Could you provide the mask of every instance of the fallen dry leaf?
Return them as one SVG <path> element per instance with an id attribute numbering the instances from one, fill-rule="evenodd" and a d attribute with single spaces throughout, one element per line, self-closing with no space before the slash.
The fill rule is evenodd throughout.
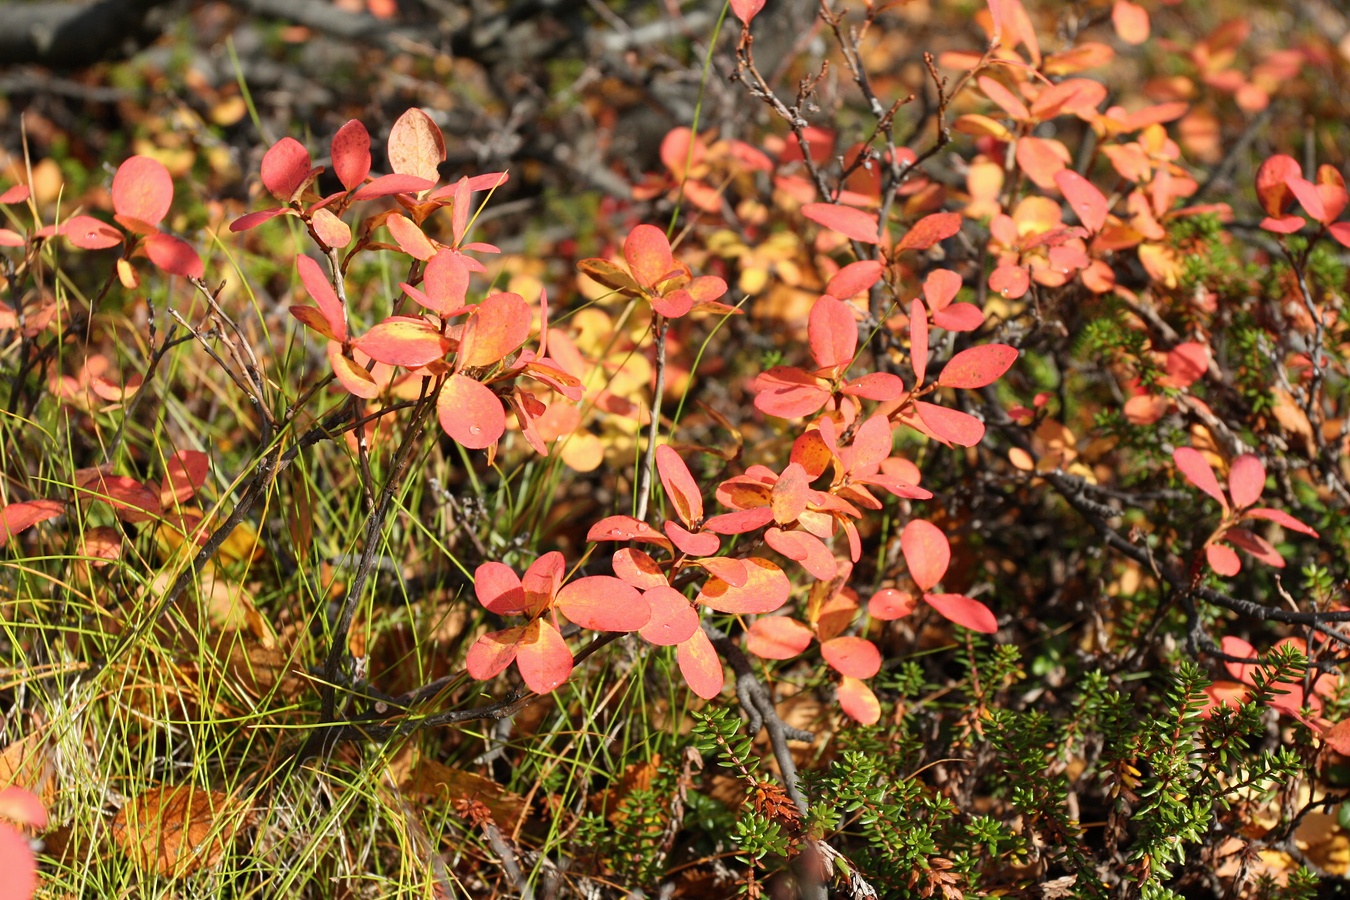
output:
<path id="1" fill-rule="evenodd" d="M 157 869 L 160 874 L 174 878 L 184 877 L 200 868 L 216 865 L 249 815 L 244 807 L 225 793 L 208 790 L 191 785 L 161 785 L 129 800 L 118 813 L 111 824 L 114 842 L 140 867 Z"/>

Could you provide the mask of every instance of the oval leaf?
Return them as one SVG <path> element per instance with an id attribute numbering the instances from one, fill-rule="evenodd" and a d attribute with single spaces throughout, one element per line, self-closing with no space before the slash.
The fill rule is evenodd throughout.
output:
<path id="1" fill-rule="evenodd" d="M 991 634 L 997 632 L 997 621 L 993 614 L 985 605 L 974 599 L 960 594 L 924 594 L 924 600 L 943 616 L 956 624 L 974 631 Z"/>
<path id="2" fill-rule="evenodd" d="M 921 590 L 926 592 L 940 582 L 949 565 L 951 555 L 949 543 L 945 535 L 938 527 L 927 521 L 915 519 L 908 522 L 901 535 L 901 548 L 911 575 Z"/>
<path id="3" fill-rule="evenodd" d="M 650 605 L 634 587 L 613 576 L 588 576 L 573 581 L 562 587 L 556 596 L 555 605 L 569 620 L 585 628 L 600 631 L 629 632 L 638 630 L 648 623 L 651 617 Z"/>
<path id="4" fill-rule="evenodd" d="M 165 166 L 157 160 L 144 156 L 133 156 L 124 162 L 118 169 L 114 177 L 111 191 L 114 210 L 118 216 L 140 221 L 152 227 L 157 226 L 167 214 L 172 202 L 174 190 L 171 176 Z"/>
<path id="5" fill-rule="evenodd" d="M 639 629 L 639 635 L 650 643 L 661 646 L 674 646 L 688 640 L 700 626 L 698 612 L 684 595 L 669 586 L 661 585 L 645 591 L 643 595 L 645 601 L 650 605 L 651 617 L 647 623 Z"/>
<path id="6" fill-rule="evenodd" d="M 802 214 L 807 218 L 850 239 L 869 244 L 876 244 L 880 241 L 878 220 L 876 216 L 854 208 L 828 203 L 808 203 L 801 208 Z"/>
<path id="7" fill-rule="evenodd" d="M 880 652 L 872 642 L 863 638 L 854 636 L 841 636 L 825 641 L 821 647 L 821 655 L 829 665 L 841 674 L 860 679 L 871 678 L 880 670 L 882 659 Z"/>
<path id="8" fill-rule="evenodd" d="M 400 116 L 391 129 L 387 144 L 388 157 L 394 173 L 416 177 L 434 183 L 439 180 L 438 165 L 447 158 L 442 132 L 426 113 L 419 109 L 411 108 Z"/>
<path id="9" fill-rule="evenodd" d="M 717 578 L 710 579 L 703 587 L 695 600 L 717 611 L 736 614 L 766 613 L 775 611 L 787 601 L 791 586 L 789 581 L 781 569 L 773 563 L 758 557 L 751 557 L 744 560 L 747 574 L 746 583 L 737 587 Z"/>
<path id="10" fill-rule="evenodd" d="M 785 660 L 800 655 L 812 642 L 814 635 L 809 627 L 787 616 L 770 616 L 757 619 L 748 630 L 745 645 L 748 652 L 765 659 Z"/>
<path id="11" fill-rule="evenodd" d="M 505 410 L 498 396 L 480 382 L 461 374 L 454 374 L 449 377 L 442 387 L 437 400 L 438 418 L 443 429 L 450 437 L 468 449 L 484 449 L 494 444 L 506 430 Z"/>
<path id="12" fill-rule="evenodd" d="M 677 645 L 677 661 L 681 672 L 694 694 L 703 699 L 712 699 L 720 694 L 724 685 L 724 675 L 721 663 L 710 640 L 702 630 L 698 629 L 688 639 Z"/>
<path id="13" fill-rule="evenodd" d="M 1011 346 L 1000 344 L 988 344 L 967 349 L 955 355 L 944 368 L 938 379 L 938 384 L 945 387 L 975 389 L 991 384 L 1004 374 L 1018 357 L 1018 351 Z"/>

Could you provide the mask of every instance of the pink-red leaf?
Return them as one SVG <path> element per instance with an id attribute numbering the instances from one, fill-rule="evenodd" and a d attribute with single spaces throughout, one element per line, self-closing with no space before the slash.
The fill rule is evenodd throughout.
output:
<path id="1" fill-rule="evenodd" d="M 30 900 L 35 894 L 38 884 L 36 861 L 26 836 L 16 828 L 0 821 L 0 871 L 4 871 L 4 882 L 0 889 L 0 900 Z M 6 790 L 20 790 L 17 788 L 10 788 Z"/>
<path id="2" fill-rule="evenodd" d="M 831 295 L 821 295 L 813 305 L 808 322 L 808 334 L 812 354 L 818 366 L 823 369 L 850 364 L 856 348 L 858 337 L 857 321 L 849 305 Z"/>
<path id="3" fill-rule="evenodd" d="M 534 692 L 542 694 L 550 692 L 567 680 L 571 673 L 573 665 L 572 655 L 560 633 L 549 621 L 537 619 L 527 625 L 516 655 L 516 662 L 525 683 Z"/>
<path id="4" fill-rule="evenodd" d="M 121 164 L 114 177 L 111 191 L 114 210 L 117 216 L 140 221 L 154 229 L 167 214 L 171 205 L 174 191 L 172 179 L 164 165 L 157 160 L 144 156 L 133 156 Z"/>
<path id="5" fill-rule="evenodd" d="M 515 293 L 503 292 L 490 295 L 474 309 L 471 319 L 461 340 L 457 363 L 461 367 L 481 367 L 495 364 L 519 348 L 530 335 L 531 318 L 528 306 L 521 296 Z"/>
<path id="6" fill-rule="evenodd" d="M 1221 641 L 1220 645 L 1223 652 L 1228 655 L 1246 659 L 1255 659 L 1259 656 L 1254 646 L 1242 639 L 1234 636 L 1225 636 Z M 1225 661 L 1224 665 L 1229 674 L 1241 682 L 1249 685 L 1254 684 L 1254 675 L 1259 669 L 1259 663 L 1241 663 L 1230 661 Z"/>
<path id="7" fill-rule="evenodd" d="M 826 641 L 821 646 L 821 655 L 829 665 L 843 675 L 860 679 L 871 678 L 880 670 L 882 659 L 880 652 L 872 642 L 863 638 L 854 636 L 839 636 Z"/>
<path id="8" fill-rule="evenodd" d="M 345 189 L 350 190 L 362 183 L 369 173 L 371 165 L 370 136 L 366 128 L 360 121 L 353 119 L 346 122 L 333 137 L 331 145 L 333 169 Z"/>
<path id="9" fill-rule="evenodd" d="M 688 640 L 700 626 L 698 612 L 684 595 L 669 586 L 663 584 L 644 591 L 643 598 L 650 605 L 651 617 L 647 623 L 639 629 L 639 635 L 645 640 L 658 646 L 674 646 Z"/>
<path id="10" fill-rule="evenodd" d="M 305 288 L 318 305 L 318 309 L 329 326 L 331 339 L 346 343 L 349 336 L 344 308 L 333 287 L 317 262 L 308 256 L 297 256 L 297 268 Z"/>
<path id="11" fill-rule="evenodd" d="M 645 522 L 630 516 L 617 515 L 605 518 L 593 524 L 587 535 L 587 541 L 593 542 L 604 541 L 644 541 L 669 547 L 670 543 L 668 539 Z"/>
<path id="12" fill-rule="evenodd" d="M 929 357 L 929 335 L 927 313 L 921 301 L 914 299 L 910 304 L 911 361 L 915 377 L 915 388 L 923 385 Z"/>
<path id="13" fill-rule="evenodd" d="M 326 352 L 336 378 L 343 388 L 353 395 L 365 399 L 373 399 L 381 394 L 381 386 L 365 368 L 342 354 L 342 344 L 335 340 L 329 340 Z M 317 323 L 307 322 L 308 314 L 300 315 L 307 310 L 326 327 L 326 323 L 313 307 L 291 307 L 291 313 L 317 329 Z"/>
<path id="14" fill-rule="evenodd" d="M 64 504 L 57 501 L 44 499 L 36 499 L 12 503 L 0 509 L 0 549 L 4 546 L 10 538 L 38 523 L 61 515 L 64 511 Z"/>
<path id="15" fill-rule="evenodd" d="M 1199 451 L 1188 447 L 1174 448 L 1173 456 L 1175 464 L 1189 482 L 1219 502 L 1226 514 L 1229 508 L 1228 502 L 1209 463 Z"/>
<path id="16" fill-rule="evenodd" d="M 663 530 L 674 546 L 682 553 L 697 557 L 708 556 L 717 553 L 720 548 L 720 540 L 715 533 L 704 532 L 694 533 L 689 531 L 673 520 L 668 520 L 663 523 Z"/>
<path id="17" fill-rule="evenodd" d="M 826 285 L 825 293 L 836 298 L 847 299 L 869 289 L 880 279 L 885 267 L 882 262 L 875 260 L 863 260 L 846 265 L 833 276 Z"/>
<path id="18" fill-rule="evenodd" d="M 376 178 L 356 191 L 351 197 L 355 200 L 368 200 L 398 194 L 415 194 L 433 187 L 436 183 L 434 179 L 428 179 L 413 175 L 394 173 Z"/>
<path id="19" fill-rule="evenodd" d="M 505 410 L 498 396 L 480 382 L 461 374 L 452 374 L 442 386 L 437 402 L 438 418 L 443 429 L 449 436 L 468 449 L 484 449 L 494 444 L 506 430 Z"/>
<path id="20" fill-rule="evenodd" d="M 916 401 L 915 405 L 919 416 L 923 423 L 935 436 L 944 441 L 961 446 L 975 446 L 983 438 L 985 431 L 984 424 L 973 416 L 962 412 L 922 401 Z"/>
<path id="21" fill-rule="evenodd" d="M 688 639 L 677 645 L 677 662 L 684 678 L 695 695 L 703 699 L 712 699 L 720 694 L 724 685 L 724 675 L 721 663 L 710 640 L 702 630 L 698 628 Z"/>
<path id="22" fill-rule="evenodd" d="M 1241 570 L 1241 562 L 1236 552 L 1230 547 L 1224 544 L 1212 543 L 1205 547 L 1206 557 L 1209 564 L 1216 573 L 1228 577 L 1236 576 Z"/>
<path id="23" fill-rule="evenodd" d="M 121 244 L 123 240 L 122 233 L 106 223 L 88 215 L 77 215 L 65 221 L 62 225 L 60 231 L 73 245 L 81 249 L 90 250 L 107 249 Z"/>
<path id="24" fill-rule="evenodd" d="M 828 203 L 808 203 L 801 208 L 802 214 L 807 218 L 850 239 L 869 244 L 876 244 L 880 241 L 878 220 L 876 216 L 854 208 Z"/>
<path id="25" fill-rule="evenodd" d="M 209 458 L 206 453 L 194 450 L 180 450 L 170 457 L 161 483 L 159 500 L 162 508 L 170 509 L 177 503 L 183 503 L 190 499 L 205 483 L 209 470 Z"/>
<path id="26" fill-rule="evenodd" d="M 518 626 L 510 629 L 484 634 L 471 646 L 466 657 L 466 669 L 471 678 L 478 680 L 488 680 L 504 670 L 515 660 L 520 641 L 525 632 L 525 626 Z"/>
<path id="27" fill-rule="evenodd" d="M 443 357 L 450 347 L 449 342 L 434 325 L 420 318 L 393 316 L 384 320 L 353 341 L 353 345 L 376 361 L 407 368 L 418 368 Z"/>
<path id="28" fill-rule="evenodd" d="M 868 614 L 874 618 L 887 621 L 905 617 L 913 613 L 917 605 L 917 601 L 912 594 L 892 589 L 883 589 L 875 593 L 868 601 Z"/>
<path id="29" fill-rule="evenodd" d="M 704 524 L 705 530 L 725 535 L 739 534 L 754 530 L 775 520 L 772 507 L 764 506 L 727 513 L 709 518 Z"/>
<path id="30" fill-rule="evenodd" d="M 765 542 L 776 551 L 798 562 L 817 580 L 828 581 L 834 578 L 838 570 L 838 564 L 833 555 L 820 538 L 803 531 L 786 531 L 776 528 L 769 528 L 765 534 Z"/>
<path id="31" fill-rule="evenodd" d="M 527 612 L 529 607 L 520 578 L 511 568 L 499 562 L 490 561 L 481 564 L 475 571 L 474 578 L 475 593 L 481 605 L 489 611 L 502 615 L 521 615 Z"/>
<path id="32" fill-rule="evenodd" d="M 901 549 L 911 576 L 922 591 L 928 591 L 940 582 L 949 565 L 951 555 L 949 543 L 944 533 L 936 526 L 924 520 L 914 519 L 907 524 L 901 535 Z"/>
<path id="33" fill-rule="evenodd" d="M 794 619 L 786 616 L 769 616 L 757 619 L 749 628 L 746 638 L 746 649 L 751 653 L 764 659 L 785 660 L 800 655 L 812 642 L 814 635 L 810 628 Z"/>
<path id="34" fill-rule="evenodd" d="M 1228 479 L 1229 491 L 1234 507 L 1240 510 L 1252 505 L 1259 499 L 1265 487 L 1266 475 L 1265 467 L 1257 456 L 1247 453 L 1236 458 L 1231 465 Z"/>
<path id="35" fill-rule="evenodd" d="M 676 269 L 669 241 L 662 230 L 650 224 L 640 224 L 633 229 L 625 240 L 623 249 L 625 259 L 633 276 L 641 287 L 649 289 L 666 278 Z"/>
<path id="36" fill-rule="evenodd" d="M 1276 523 L 1285 528 L 1303 533 L 1315 538 L 1319 536 L 1317 531 L 1283 511 L 1271 508 L 1253 508 L 1245 511 L 1244 517 L 1268 520 Z"/>
<path id="37" fill-rule="evenodd" d="M 1018 351 L 1009 345 L 999 344 L 986 344 L 967 349 L 956 354 L 943 369 L 938 379 L 938 384 L 945 387 L 976 389 L 992 383 L 1004 374 L 1018 357 Z"/>
<path id="38" fill-rule="evenodd" d="M 703 519 L 704 511 L 702 496 L 698 485 L 680 455 L 672 448 L 667 445 L 660 445 L 656 451 L 656 467 L 666 493 L 675 508 L 677 514 L 686 527 L 692 528 Z"/>
<path id="39" fill-rule="evenodd" d="M 762 10 L 765 4 L 765 0 L 731 0 L 731 8 L 735 16 L 748 28 L 752 19 Z"/>
<path id="40" fill-rule="evenodd" d="M 872 725 L 879 721 L 881 713 L 880 703 L 874 693 L 866 683 L 861 680 L 844 675 L 835 691 L 842 710 L 851 718 L 863 725 Z"/>
<path id="41" fill-rule="evenodd" d="M 1071 169 L 1063 169 L 1054 176 L 1055 183 L 1071 206 L 1084 226 L 1091 232 L 1095 233 L 1101 230 L 1107 219 L 1109 208 L 1105 197 L 1098 188 L 1085 178 Z"/>
<path id="42" fill-rule="evenodd" d="M 956 624 L 974 631 L 991 634 L 997 631 L 997 621 L 993 614 L 985 605 L 974 599 L 960 594 L 936 594 L 924 593 L 924 600 L 940 614 Z"/>
<path id="43" fill-rule="evenodd" d="M 630 632 L 642 628 L 651 618 L 650 605 L 635 588 L 614 576 L 589 576 L 574 580 L 563 586 L 556 596 L 555 605 L 571 621 L 585 628 L 601 631 Z"/>
<path id="44" fill-rule="evenodd" d="M 953 236 L 961 229 L 961 214 L 954 212 L 940 212 L 928 215 L 918 221 L 906 234 L 896 247 L 896 252 L 907 250 L 925 250 L 937 243 Z"/>
<path id="45" fill-rule="evenodd" d="M 273 145 L 264 156 L 261 167 L 261 176 L 264 185 L 270 193 L 284 204 L 290 202 L 296 192 L 308 179 L 311 171 L 311 162 L 307 149 L 293 138 L 284 137 Z"/>
<path id="46" fill-rule="evenodd" d="M 182 277 L 201 279 L 204 275 L 204 266 L 196 250 L 183 240 L 175 236 L 157 232 L 148 236 L 145 240 L 145 249 L 147 257 L 159 268 L 165 272 Z"/>

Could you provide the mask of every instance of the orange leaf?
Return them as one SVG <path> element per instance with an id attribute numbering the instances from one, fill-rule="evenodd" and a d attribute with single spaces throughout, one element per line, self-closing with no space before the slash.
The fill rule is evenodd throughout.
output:
<path id="1" fill-rule="evenodd" d="M 819 368 L 828 369 L 847 365 L 851 362 L 857 346 L 858 334 L 857 320 L 848 304 L 828 294 L 818 298 L 813 305 L 808 322 L 808 336 L 812 354 Z"/>
<path id="2" fill-rule="evenodd" d="M 874 618 L 885 621 L 893 620 L 910 615 L 916 607 L 916 601 L 912 594 L 892 589 L 884 589 L 876 592 L 868 601 L 868 613 Z"/>
<path id="3" fill-rule="evenodd" d="M 379 395 L 381 387 L 365 368 L 342 354 L 342 344 L 334 340 L 329 340 L 326 352 L 336 378 L 343 388 L 353 395 L 365 399 L 373 399 Z M 315 312 L 312 307 L 292 307 L 290 312 L 305 321 L 299 314 L 307 310 Z"/>
<path id="4" fill-rule="evenodd" d="M 851 718 L 863 725 L 872 725 L 879 721 L 881 713 L 880 703 L 869 686 L 859 679 L 844 676 L 837 688 L 836 693 L 841 709 Z"/>
<path id="5" fill-rule="evenodd" d="M 604 518 L 592 525 L 587 535 L 587 541 L 595 542 L 602 541 L 643 541 L 659 544 L 667 548 L 671 547 L 669 540 L 646 523 L 629 516 L 618 515 Z"/>
<path id="6" fill-rule="evenodd" d="M 1150 22 L 1148 13 L 1143 7 L 1128 0 L 1115 0 L 1112 12 L 1112 22 L 1118 37 L 1127 44 L 1136 45 L 1144 43 L 1150 35 Z"/>
<path id="7" fill-rule="evenodd" d="M 522 297 L 514 293 L 505 292 L 492 294 L 475 307 L 462 339 L 457 359 L 459 367 L 477 367 L 494 365 L 522 346 L 530 334 L 531 318 L 528 306 Z"/>
<path id="8" fill-rule="evenodd" d="M 1091 232 L 1095 233 L 1101 230 L 1107 219 L 1108 209 L 1106 198 L 1097 187 L 1077 173 L 1069 169 L 1064 169 L 1056 173 L 1054 179 L 1061 192 L 1074 210 L 1082 224 Z"/>
<path id="9" fill-rule="evenodd" d="M 528 611 L 528 605 L 520 578 L 511 568 L 499 562 L 490 561 L 481 564 L 475 571 L 474 578 L 475 593 L 481 605 L 490 611 L 502 615 L 521 615 Z"/>
<path id="10" fill-rule="evenodd" d="M 402 214 L 394 213 L 386 219 L 385 224 L 398 245 L 405 253 L 419 260 L 429 260 L 437 254 L 437 248 L 419 227 Z"/>
<path id="11" fill-rule="evenodd" d="M 64 512 L 64 504 L 53 500 L 37 499 L 12 503 L 0 509 L 0 547 L 4 546 L 11 537 L 15 536 L 33 525 L 60 515 Z"/>
<path id="12" fill-rule="evenodd" d="M 980 442 L 985 432 L 985 428 L 982 422 L 971 415 L 923 401 L 916 401 L 916 410 L 922 422 L 938 440 L 961 446 L 974 446 Z"/>
<path id="13" fill-rule="evenodd" d="M 780 608 L 787 600 L 791 586 L 786 576 L 778 566 L 762 558 L 752 557 L 745 559 L 747 578 L 744 585 L 735 587 L 718 578 L 711 578 L 696 597 L 696 601 L 720 612 L 739 614 L 768 613 Z"/>
<path id="14" fill-rule="evenodd" d="M 616 575 L 630 585 L 641 590 L 648 591 L 654 588 L 667 585 L 667 579 L 654 559 L 643 551 L 632 548 L 622 548 L 612 555 L 612 566 Z"/>
<path id="15" fill-rule="evenodd" d="M 480 382 L 461 374 L 452 374 L 443 385 L 437 400 L 438 418 L 443 429 L 449 436 L 468 449 L 484 449 L 494 444 L 505 431 L 505 410 L 498 396 Z"/>
<path id="16" fill-rule="evenodd" d="M 669 241 L 662 230 L 649 224 L 640 224 L 633 229 L 625 240 L 623 250 L 625 259 L 638 285 L 645 289 L 650 289 L 656 284 L 664 280 L 676 269 Z"/>
<path id="17" fill-rule="evenodd" d="M 833 297 L 845 300 L 871 288 L 880 278 L 886 267 L 878 260 L 862 260 L 845 266 L 832 276 L 826 286 L 825 293 Z"/>
<path id="18" fill-rule="evenodd" d="M 700 489 L 680 455 L 668 445 L 660 445 L 656 451 L 656 466 L 664 488 L 682 522 L 691 529 L 703 519 L 704 509 Z"/>
<path id="19" fill-rule="evenodd" d="M 536 693 L 542 694 L 550 692 L 567 680 L 571 673 L 573 665 L 573 657 L 564 640 L 552 623 L 542 619 L 536 619 L 528 624 L 516 652 L 516 663 L 527 686 Z"/>
<path id="20" fill-rule="evenodd" d="M 801 465 L 796 463 L 789 463 L 772 487 L 770 501 L 774 520 L 783 525 L 789 524 L 795 521 L 805 509 L 809 501 L 809 479 Z"/>
<path id="21" fill-rule="evenodd" d="M 781 554 L 800 563 L 815 578 L 822 581 L 828 581 L 834 578 L 838 570 L 838 565 L 833 555 L 820 538 L 803 531 L 786 531 L 776 528 L 769 528 L 764 537 L 767 544 Z"/>

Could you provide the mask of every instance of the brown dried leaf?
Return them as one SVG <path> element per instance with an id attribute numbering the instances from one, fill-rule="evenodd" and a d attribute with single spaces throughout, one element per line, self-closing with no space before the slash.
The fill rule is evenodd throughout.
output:
<path id="1" fill-rule="evenodd" d="M 402 791 L 420 800 L 442 799 L 451 805 L 461 801 L 477 802 L 487 807 L 498 827 L 507 834 L 513 831 L 528 807 L 527 801 L 489 778 L 467 771 L 450 767 L 433 760 L 422 758 L 410 765 L 407 777 L 399 784 Z"/>
<path id="2" fill-rule="evenodd" d="M 129 800 L 112 821 L 112 834 L 115 842 L 137 865 L 147 869 L 153 866 L 160 874 L 173 878 L 183 877 L 202 867 L 210 867 L 218 863 L 240 827 L 246 824 L 249 814 L 245 807 L 227 794 L 190 785 L 165 786 L 161 785 Z"/>

